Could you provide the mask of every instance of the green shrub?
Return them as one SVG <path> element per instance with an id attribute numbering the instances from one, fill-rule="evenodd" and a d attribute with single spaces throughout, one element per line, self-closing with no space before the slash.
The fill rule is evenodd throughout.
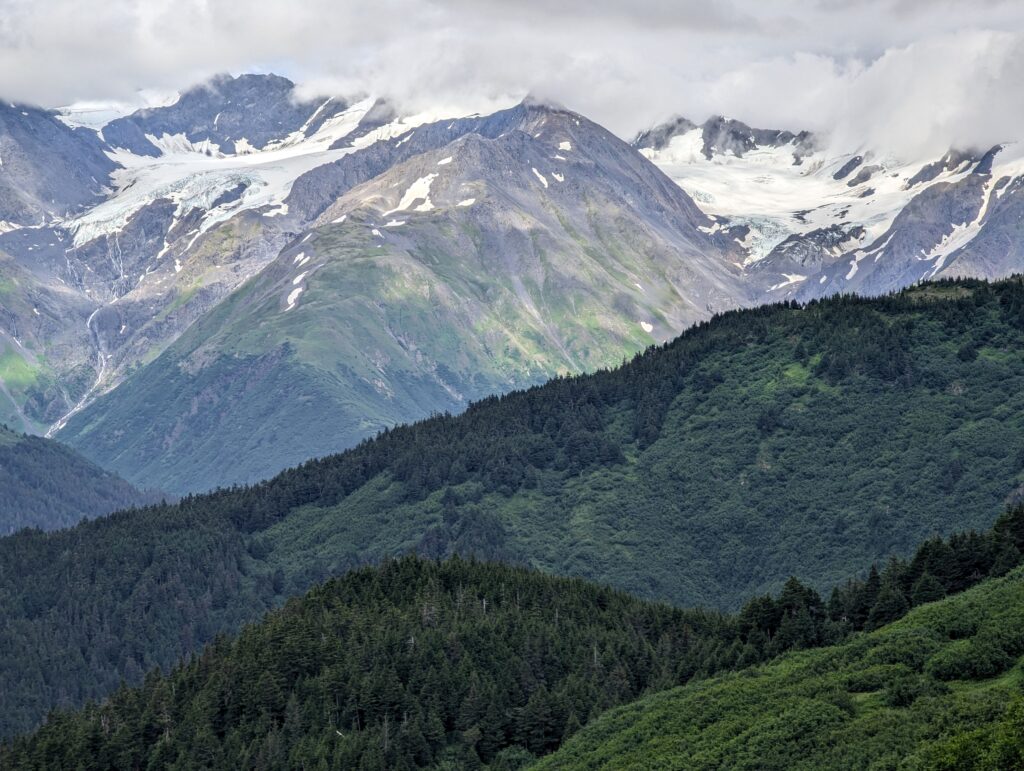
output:
<path id="1" fill-rule="evenodd" d="M 919 698 L 927 696 L 941 696 L 950 692 L 949 687 L 933 678 L 925 676 L 926 677 L 903 678 L 895 680 L 886 687 L 883 696 L 885 703 L 889 706 L 895 708 L 901 708 L 910 706 Z"/>
<path id="2" fill-rule="evenodd" d="M 855 671 L 845 676 L 843 684 L 846 690 L 853 693 L 865 693 L 878 691 L 884 689 L 891 681 L 913 678 L 915 672 L 904 664 L 879 664 Z"/>
<path id="3" fill-rule="evenodd" d="M 936 636 L 931 630 L 923 629 L 913 629 L 894 634 L 870 651 L 865 658 L 865 663 L 874 664 L 903 664 L 917 671 L 922 671 L 925 664 L 929 657 L 935 653 L 939 646 Z"/>
<path id="4" fill-rule="evenodd" d="M 1009 668 L 1015 661 L 990 638 L 977 637 L 967 640 L 962 640 L 955 642 L 931 657 L 926 665 L 926 671 L 935 678 L 946 681 L 952 680 L 979 679 L 995 676 Z"/>

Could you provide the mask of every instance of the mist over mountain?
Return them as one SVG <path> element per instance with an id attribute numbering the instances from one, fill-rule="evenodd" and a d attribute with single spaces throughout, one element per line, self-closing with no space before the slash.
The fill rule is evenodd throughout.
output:
<path id="1" fill-rule="evenodd" d="M 25 430 L 58 436 L 137 484 L 182 492 L 260 479 L 290 464 L 347 447 L 385 427 L 465 405 L 488 394 L 615 364 L 719 311 L 787 298 L 806 300 L 841 292 L 880 294 L 923 280 L 952 276 L 999 278 L 1022 268 L 1016 233 L 1021 146 L 1010 143 L 905 161 L 859 146 L 839 154 L 814 131 L 755 128 L 735 119 L 673 120 L 639 133 L 630 146 L 581 114 L 534 99 L 485 115 L 455 115 L 438 110 L 409 114 L 383 98 L 305 98 L 293 83 L 280 76 L 224 76 L 93 128 L 74 126 L 74 113 L 31 113 L 83 157 L 95 190 L 62 192 L 63 208 L 13 208 L 6 233 L 0 234 L 4 419 Z M 11 167 L 39 179 L 18 189 L 42 189 L 54 179 L 49 165 Z M 12 129 L 6 141 L 28 158 L 43 151 Z"/>

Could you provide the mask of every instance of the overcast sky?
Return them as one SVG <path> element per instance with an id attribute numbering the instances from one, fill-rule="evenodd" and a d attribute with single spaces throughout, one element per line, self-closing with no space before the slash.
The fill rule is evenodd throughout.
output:
<path id="1" fill-rule="evenodd" d="M 1024 136 L 1024 3 L 995 0 L 561 0 L 245 0 L 0 0 L 0 95 L 51 107 L 79 100 L 132 99 L 139 89 L 179 89 L 217 72 L 277 71 L 303 83 L 311 91 L 349 94 L 364 92 L 390 96 L 409 109 L 437 105 L 481 109 L 530 93 L 566 104 L 625 136 L 675 113 L 699 119 L 718 112 L 764 127 L 807 128 L 831 135 L 836 142 L 882 146 L 899 153 L 930 153 L 952 145 L 986 145 Z"/>

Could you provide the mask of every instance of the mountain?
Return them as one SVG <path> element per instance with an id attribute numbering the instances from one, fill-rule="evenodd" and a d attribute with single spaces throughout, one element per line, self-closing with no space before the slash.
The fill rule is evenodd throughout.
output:
<path id="1" fill-rule="evenodd" d="M 651 696 L 606 714 L 568 741 L 564 748 L 534 766 L 538 769 L 713 769 L 836 769 L 882 767 L 934 769 L 1010 769 L 1024 766 L 1024 699 L 1021 676 L 1024 654 L 1024 570 L 1020 570 L 950 598 L 922 606 L 899 622 L 835 647 L 794 654 L 755 669 L 717 677 Z"/>
<path id="2" fill-rule="evenodd" d="M 85 518 L 98 517 L 116 510 L 145 505 L 159 500 L 154 494 L 142 493 L 119 477 L 104 470 L 55 441 L 14 432 L 0 424 L 0 489 L 5 490 L 0 505 L 0 535 L 6 535 L 21 528 L 36 528 L 47 530 L 71 526 Z"/>
<path id="3" fill-rule="evenodd" d="M 85 190 L 69 176 L 67 200 L 0 234 L 0 415 L 24 430 L 59 437 L 137 484 L 184 492 L 258 479 L 313 456 L 341 450 L 387 426 L 461 408 L 473 400 L 561 375 L 609 367 L 719 311 L 792 297 L 803 301 L 838 292 L 878 295 L 932 277 L 963 275 L 997 278 L 1019 270 L 1016 194 L 1022 174 L 1019 144 L 901 161 L 864 147 L 838 152 L 810 133 L 754 128 L 735 120 L 714 117 L 700 126 L 679 118 L 642 134 L 630 148 L 577 113 L 531 101 L 489 115 L 411 114 L 377 98 L 305 98 L 291 81 L 274 75 L 221 76 L 184 92 L 168 103 L 129 114 L 11 110 L 11 120 L 46 120 L 55 137 L 33 129 L 46 143 L 78 148 Z M 11 135 L 21 154 L 39 155 L 42 146 L 24 132 Z M 38 164 L 26 189 L 51 184 Z"/>
<path id="4" fill-rule="evenodd" d="M 53 216 L 62 216 L 96 203 L 102 199 L 111 174 L 117 166 L 103 153 L 103 145 L 92 132 L 71 128 L 61 121 L 56 113 L 25 105 L 0 102 L 0 233 L 23 226 L 39 225 Z"/>
<path id="5" fill-rule="evenodd" d="M 738 616 L 675 610 L 582 582 L 498 565 L 452 560 L 441 563 L 409 558 L 353 572 L 319 587 L 244 630 L 235 641 L 220 640 L 167 676 L 152 672 L 141 687 L 120 689 L 105 705 L 51 715 L 39 732 L 0 747 L 0 765 L 18 768 L 228 767 L 304 768 L 331 765 L 348 768 L 520 767 L 553 750 L 609 707 L 681 683 L 698 683 L 716 672 L 742 669 L 792 650 L 850 641 L 853 635 L 898 621 L 907 611 L 1014 570 L 1024 545 L 1024 507 L 1004 513 L 992 530 L 927 541 L 908 563 L 893 559 L 882 572 L 837 588 L 826 606 L 819 594 L 790 578 L 778 597 L 753 597 Z M 1024 651 L 1024 617 L 1000 611 L 999 596 L 982 594 L 986 620 L 958 611 L 956 628 L 942 624 L 949 637 L 975 636 L 943 649 L 942 636 L 922 634 L 917 614 L 887 630 L 898 629 L 863 658 L 875 667 L 827 674 L 835 691 L 885 690 L 882 699 L 889 707 L 906 707 L 919 698 L 949 694 L 944 681 L 996 676 Z M 728 720 L 746 718 L 753 703 L 763 710 L 770 700 L 732 700 Z M 848 696 L 838 702 L 833 692 L 825 704 L 854 707 Z M 991 695 L 1006 702 L 1007 693 L 994 689 Z"/>
<path id="6" fill-rule="evenodd" d="M 711 223 L 678 188 L 627 145 L 575 113 L 530 102 L 487 116 L 405 115 L 381 100 L 301 99 L 291 81 L 271 75 L 222 76 L 179 95 L 174 102 L 73 131 L 91 139 L 113 170 L 102 198 L 89 207 L 0 235 L 0 288 L 11 287 L 0 330 L 18 377 L 2 377 L 11 422 L 64 439 L 142 484 L 183 491 L 258 479 L 316 454 L 338 451 L 384 427 L 439 411 L 462 409 L 470 400 L 559 374 L 614 364 L 715 311 L 747 303 L 747 290 L 737 282 L 736 248 L 727 237 L 708 233 Z M 300 240 L 318 237 L 317 268 L 304 276 L 307 300 L 320 289 L 335 294 L 331 270 L 350 294 L 323 308 L 305 301 L 288 317 L 306 316 L 306 341 L 293 339 L 296 322 L 277 318 L 289 304 L 269 300 Z M 237 378 L 240 370 L 273 380 L 271 404 L 207 404 L 209 378 Z M 219 459 L 212 449 L 234 441 L 245 411 L 268 416 L 276 442 L 247 436 L 234 458 Z M 445 296 L 425 320 L 405 311 L 410 286 L 399 297 L 393 274 L 411 271 L 416 289 Z M 319 401 L 332 422 L 310 422 L 309 410 L 281 410 L 283 383 L 301 383 L 303 404 Z M 129 453 L 111 454 L 125 416 L 155 424 Z M 373 275 L 348 283 L 375 245 L 373 230 L 391 239 Z M 394 184 L 411 195 L 437 179 L 433 195 L 401 207 L 380 192 Z M 316 330 L 333 339 L 352 326 L 354 333 L 339 349 L 308 350 Z M 168 405 L 151 388 L 170 373 L 175 384 Z M 227 301 L 260 306 L 243 321 L 233 317 Z M 215 340 L 180 339 L 198 322 Z M 56 123 L 69 132 L 78 112 L 67 109 Z M 364 184 L 373 187 L 376 203 L 355 194 Z M 165 443 L 172 459 L 160 462 Z"/>
<path id="7" fill-rule="evenodd" d="M 746 280 L 767 298 L 794 297 L 805 300 L 843 292 L 878 295 L 928 279 L 947 277 L 1000 278 L 1020 268 L 1018 213 L 1024 146 L 1017 142 L 976 150 L 951 150 L 940 158 L 898 158 L 866 148 L 840 152 L 810 133 L 755 129 L 739 121 L 715 117 L 700 125 L 679 117 L 639 134 L 633 144 L 682 186 L 716 222 L 716 226 L 735 235 L 743 249 Z"/>
<path id="8" fill-rule="evenodd" d="M 697 657 L 731 632 L 734 626 L 715 614 L 675 610 L 582 582 L 503 566 L 455 561 L 440 563 L 404 559 L 332 580 L 244 630 L 236 640 L 219 642 L 166 678 L 154 672 L 141 689 L 121 689 L 108 705 L 53 717 L 39 735 L 0 750 L 0 765 L 6 768 L 52 768 L 225 767 L 303 768 L 326 764 L 342 768 L 435 768 L 444 763 L 464 768 L 543 755 L 594 713 L 635 698 L 658 683 L 673 683 L 675 662 Z"/>
<path id="9" fill-rule="evenodd" d="M 173 104 L 161 107 L 142 109 L 130 115 L 113 120 L 101 127 L 103 139 L 112 147 L 129 151 L 134 155 L 158 157 L 183 144 L 202 152 L 232 154 L 264 149 L 273 142 L 280 143 L 296 135 L 306 139 L 349 106 L 342 100 L 330 98 L 309 101 L 300 98 L 293 83 L 284 77 L 273 75 L 244 74 L 239 76 L 220 75 L 181 94 Z"/>
<path id="10" fill-rule="evenodd" d="M 87 139 L 107 165 L 109 179 L 90 206 L 53 214 L 31 226 L 5 228 L 0 239 L 0 335 L 21 374 L 13 382 L 2 376 L 16 421 L 40 433 L 54 434 L 73 414 L 159 354 L 190 325 L 267 264 L 292 235 L 275 216 L 296 177 L 352 150 L 331 148 L 341 136 L 359 133 L 363 117 L 372 125 L 380 113 L 371 100 L 349 106 L 334 99 L 302 104 L 289 81 L 267 75 L 221 79 L 183 94 L 171 106 L 143 110 L 115 121 L 123 129 L 110 132 L 112 141 L 135 127 L 150 150 L 130 143 L 140 154 L 104 143 L 104 135 L 88 128 L 69 129 L 67 114 L 50 118 L 63 132 Z M 265 140 L 259 152 L 235 131 L 246 117 L 254 126 L 249 136 Z"/>
<path id="11" fill-rule="evenodd" d="M 73 417 L 59 436 L 89 456 L 137 482 L 180 492 L 266 478 L 284 467 L 352 445 L 386 427 L 441 411 L 460 411 L 471 400 L 544 381 L 553 375 L 611 367 L 654 341 L 667 339 L 714 311 L 744 302 L 727 250 L 701 230 L 709 222 L 684 193 L 623 142 L 575 113 L 526 103 L 509 111 L 445 127 L 426 126 L 401 139 L 360 149 L 296 182 L 284 204 L 293 218 L 301 210 L 316 216 L 310 227 L 284 247 L 274 261 L 196 323 L 153 362 Z"/>
<path id="12" fill-rule="evenodd" d="M 988 526 L 1024 484 L 1024 365 L 1015 353 L 1024 343 L 1024 281 L 969 281 L 929 284 L 880 299 L 837 298 L 801 306 L 790 303 L 724 314 L 614 370 L 556 379 L 543 386 L 481 401 L 458 416 L 440 416 L 387 432 L 343 454 L 304 464 L 261 485 L 184 498 L 179 504 L 113 515 L 61 533 L 22 533 L 0 541 L 0 563 L 11 567 L 0 579 L 0 612 L 10 623 L 0 631 L 0 710 L 14 726 L 30 727 L 54 704 L 75 704 L 110 692 L 123 677 L 137 683 L 152 666 L 168 667 L 224 631 L 230 631 L 318 581 L 354 567 L 414 551 L 429 557 L 470 554 L 596 580 L 647 598 L 733 610 L 753 594 L 780 590 L 792 574 L 823 590 L 888 554 L 906 554 L 932 534 Z"/>

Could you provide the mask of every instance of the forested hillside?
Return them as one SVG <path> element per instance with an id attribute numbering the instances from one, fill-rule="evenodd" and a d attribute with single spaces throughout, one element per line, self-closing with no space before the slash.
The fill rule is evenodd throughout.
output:
<path id="1" fill-rule="evenodd" d="M 1024 571 L 1019 569 L 1004 578 L 990 581 L 961 595 L 920 607 L 900 622 L 834 647 L 788 655 L 777 662 L 657 694 L 604 715 L 568 742 L 564 748 L 535 766 L 540 771 L 587 769 L 743 769 L 769 771 L 881 768 L 980 770 L 1024 769 Z"/>
<path id="2" fill-rule="evenodd" d="M 411 557 L 348 573 L 312 590 L 229 641 L 222 638 L 167 678 L 153 672 L 139 688 L 122 688 L 105 705 L 52 715 L 43 729 L 0 750 L 0 766 L 25 769 L 260 768 L 515 768 L 550 752 L 609 707 L 726 670 L 737 670 L 785 652 L 843 642 L 860 630 L 877 629 L 904 616 L 912 605 L 923 605 L 1015 569 L 1024 546 L 1024 506 L 1005 513 L 992 530 L 927 541 L 908 562 L 896 560 L 836 589 L 827 605 L 815 591 L 791 577 L 778 597 L 754 597 L 735 618 L 708 611 L 683 611 L 583 582 L 500 565 L 452 560 L 440 564 Z M 877 666 L 864 674 L 842 654 L 829 654 L 849 669 L 834 688 L 884 690 L 886 705 L 904 708 L 920 696 L 946 696 L 945 681 L 999 674 L 1024 650 L 1024 613 L 999 614 L 1002 593 L 975 601 L 961 622 L 983 628 L 969 643 L 946 647 L 915 632 L 866 657 L 875 664 L 918 666 Z M 629 758 L 629 764 L 671 755 L 675 750 L 660 747 Z M 854 714 L 854 701 L 825 696 L 826 715 L 835 703 Z M 757 747 L 741 749 L 752 759 L 762 757 Z M 957 627 L 956 635 L 975 634 L 973 627 Z M 747 716 L 743 714 L 726 716 L 730 725 Z"/>
<path id="3" fill-rule="evenodd" d="M 908 554 L 921 540 L 958 529 L 989 527 L 1022 483 L 1024 439 L 1024 284 L 1016 279 L 991 285 L 976 281 L 930 284 L 882 299 L 840 298 L 804 306 L 781 305 L 726 314 L 612 371 L 555 380 L 541 387 L 479 402 L 459 417 L 442 416 L 390 431 L 341 455 L 311 462 L 260 485 L 184 499 L 180 504 L 111 516 L 58 534 L 23 533 L 0 541 L 0 615 L 0 716 L 3 733 L 29 729 L 54 705 L 74 705 L 111 692 L 122 678 L 137 683 L 153 665 L 167 667 L 224 631 L 233 631 L 283 600 L 352 567 L 412 551 L 431 557 L 473 554 L 597 580 L 646 598 L 734 609 L 755 593 L 778 592 L 791 574 L 821 591 L 890 554 Z"/>
<path id="4" fill-rule="evenodd" d="M 47 530 L 73 525 L 86 517 L 96 517 L 116 510 L 154 502 L 155 495 L 141 493 L 127 482 L 116 475 L 102 469 L 62 444 L 48 439 L 16 433 L 0 424 L 0 535 L 5 535 L 21 528 L 29 527 Z"/>
<path id="5" fill-rule="evenodd" d="M 522 569 L 456 560 L 440 563 L 407 558 L 330 581 L 245 630 L 235 641 L 220 640 L 168 678 L 151 675 L 139 689 L 122 689 L 106 705 L 54 717 L 39 734 L 0 753 L 3 767 L 51 769 L 214 768 L 420 768 L 447 761 L 451 768 L 478 768 L 483 761 L 505 769 L 549 751 L 601 710 L 676 683 L 680 667 L 702 667 L 735 632 L 735 622 L 713 612 L 681 611 L 573 579 L 557 578 Z"/>

